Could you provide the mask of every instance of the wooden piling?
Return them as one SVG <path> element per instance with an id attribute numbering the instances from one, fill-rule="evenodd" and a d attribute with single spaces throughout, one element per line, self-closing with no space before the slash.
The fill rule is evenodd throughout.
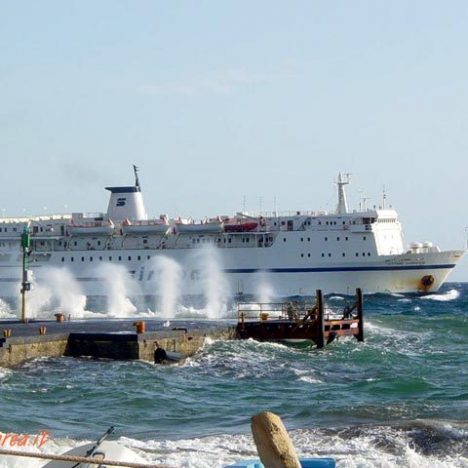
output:
<path id="1" fill-rule="evenodd" d="M 356 301 L 357 306 L 358 326 L 358 331 L 359 329 L 357 336 L 356 335 L 357 340 L 361 342 L 364 341 L 364 334 L 363 313 L 363 296 L 361 288 L 357 288 L 356 291 L 357 303 Z"/>
<path id="2" fill-rule="evenodd" d="M 325 345 L 325 338 L 324 315 L 324 311 L 322 291 L 318 288 L 316 291 L 316 305 L 318 313 L 317 318 L 317 327 L 318 331 L 316 345 L 317 343 L 317 348 L 323 348 Z"/>
<path id="3" fill-rule="evenodd" d="M 301 464 L 293 446 L 289 436 L 280 417 L 273 413 L 269 412 L 261 412 L 252 418 L 252 422 L 251 427 L 253 436 L 257 449 L 260 458 L 265 467 L 272 468 L 300 468 Z"/>

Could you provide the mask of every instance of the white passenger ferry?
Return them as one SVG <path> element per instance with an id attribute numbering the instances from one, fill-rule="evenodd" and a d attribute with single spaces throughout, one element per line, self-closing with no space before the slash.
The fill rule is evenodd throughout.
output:
<path id="1" fill-rule="evenodd" d="M 257 294 L 266 285 L 276 296 L 312 295 L 319 288 L 326 292 L 352 294 L 358 286 L 366 292 L 407 293 L 437 291 L 464 254 L 464 250 L 441 251 L 430 242 L 414 243 L 404 247 L 401 225 L 395 210 L 384 208 L 349 212 L 345 192 L 348 179 L 340 175 L 338 179 L 338 203 L 335 213 L 297 211 L 293 214 L 251 215 L 242 212 L 232 216 L 218 216 L 197 222 L 163 215 L 158 219 L 148 219 L 144 204 L 136 167 L 133 186 L 107 187 L 111 195 L 106 213 L 91 215 L 83 213 L 25 218 L 0 218 L 0 297 L 17 297 L 20 289 L 22 256 L 20 238 L 25 227 L 30 230 L 32 241 L 28 262 L 35 282 L 40 285 L 50 267 L 68 269 L 79 283 L 84 294 L 89 296 L 102 295 L 102 265 L 111 264 L 125 267 L 143 295 L 155 294 L 155 279 L 163 285 L 169 275 L 155 273 L 155 265 L 165 261 L 179 269 L 183 294 L 198 294 L 208 274 L 201 253 L 207 251 L 216 265 L 216 275 L 223 276 L 231 294 Z"/>

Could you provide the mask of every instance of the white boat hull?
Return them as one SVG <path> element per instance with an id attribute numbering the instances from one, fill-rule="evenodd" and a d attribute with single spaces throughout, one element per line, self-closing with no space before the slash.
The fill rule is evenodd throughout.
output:
<path id="1" fill-rule="evenodd" d="M 156 294 L 169 281 L 173 281 L 164 269 L 155 265 L 160 258 L 170 259 L 180 266 L 180 277 L 177 285 L 181 295 L 195 295 L 204 294 L 208 281 L 218 282 L 226 294 L 233 296 L 240 294 L 262 295 L 266 291 L 275 296 L 314 295 L 316 289 L 321 289 L 326 293 L 353 294 L 358 287 L 367 293 L 411 293 L 434 292 L 438 290 L 456 264 L 464 255 L 465 251 L 453 251 L 413 255 L 409 254 L 382 256 L 372 261 L 367 260 L 360 263 L 321 263 L 288 262 L 279 255 L 265 254 L 263 248 L 253 254 L 252 249 L 236 249 L 235 255 L 231 255 L 228 249 L 209 250 L 197 249 L 147 251 L 127 251 L 121 255 L 122 261 L 112 263 L 124 266 L 129 272 L 137 286 L 137 294 L 148 295 Z M 94 261 L 72 262 L 59 260 L 65 255 L 78 257 L 76 253 L 53 252 L 48 261 L 41 264 L 32 263 L 31 268 L 37 285 L 47 281 L 47 270 L 51 267 L 68 269 L 80 285 L 83 294 L 91 296 L 103 295 L 103 283 L 105 279 L 99 268 L 100 263 L 95 260 L 101 255 L 105 258 L 109 251 L 91 251 L 82 257 L 86 260 L 93 256 Z M 17 297 L 20 289 L 21 266 L 18 255 L 18 263 L 0 271 L 0 288 L 2 297 Z M 429 276 L 433 278 L 432 285 L 424 288 L 421 279 Z M 142 260 L 136 262 L 138 255 Z"/>

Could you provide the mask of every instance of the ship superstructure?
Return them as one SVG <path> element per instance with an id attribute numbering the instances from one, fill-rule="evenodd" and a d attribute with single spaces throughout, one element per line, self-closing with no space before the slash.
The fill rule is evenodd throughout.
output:
<path id="1" fill-rule="evenodd" d="M 387 208 L 349 211 L 344 187 L 350 182 L 347 177 L 340 175 L 338 179 L 338 204 L 335 213 L 297 211 L 289 214 L 253 215 L 241 212 L 233 216 L 218 216 L 197 222 L 162 215 L 157 219 L 148 219 L 144 204 L 136 166 L 135 182 L 132 186 L 107 187 L 110 197 L 107 212 L 98 214 L 74 213 L 70 215 L 42 216 L 27 218 L 0 218 L 0 295 L 5 298 L 18 296 L 21 274 L 20 236 L 25 228 L 31 230 L 32 242 L 29 264 L 36 282 L 40 283 L 48 267 L 67 268 L 79 283 L 85 295 L 100 295 L 102 288 L 102 275 L 98 273 L 100 264 L 122 265 L 139 285 L 141 295 L 155 294 L 155 281 L 164 282 L 164 275 L 156 274 L 154 263 L 163 258 L 176 262 L 180 269 L 185 294 L 198 294 L 205 275 L 201 252 L 207 252 L 217 264 L 232 294 L 257 294 L 266 283 L 276 296 L 312 295 L 317 288 L 329 292 L 351 294 L 358 287 L 367 292 L 403 293 L 437 291 L 450 272 L 465 254 L 464 250 L 441 251 L 429 242 L 404 245 L 401 225 L 396 210 Z"/>

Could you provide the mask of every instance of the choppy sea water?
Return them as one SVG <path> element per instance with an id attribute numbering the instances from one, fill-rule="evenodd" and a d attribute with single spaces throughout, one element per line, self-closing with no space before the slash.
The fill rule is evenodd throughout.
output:
<path id="1" fill-rule="evenodd" d="M 468 467 L 468 284 L 445 285 L 440 293 L 426 296 L 374 295 L 365 297 L 365 343 L 350 338 L 337 340 L 323 350 L 249 341 L 208 342 L 197 355 L 178 366 L 154 366 L 149 363 L 64 358 L 32 360 L 15 369 L 0 369 L 0 432 L 33 433 L 43 430 L 50 431 L 51 439 L 41 450 L 58 453 L 84 442 L 94 440 L 111 425 L 115 426 L 119 440 L 139 453 L 146 461 L 185 467 L 221 467 L 237 460 L 256 456 L 249 426 L 251 417 L 259 411 L 270 410 L 281 416 L 301 456 L 334 456 L 339 467 Z M 336 306 L 346 299 L 333 295 L 328 301 Z M 41 466 L 40 462 L 22 461 L 15 466 Z"/>

